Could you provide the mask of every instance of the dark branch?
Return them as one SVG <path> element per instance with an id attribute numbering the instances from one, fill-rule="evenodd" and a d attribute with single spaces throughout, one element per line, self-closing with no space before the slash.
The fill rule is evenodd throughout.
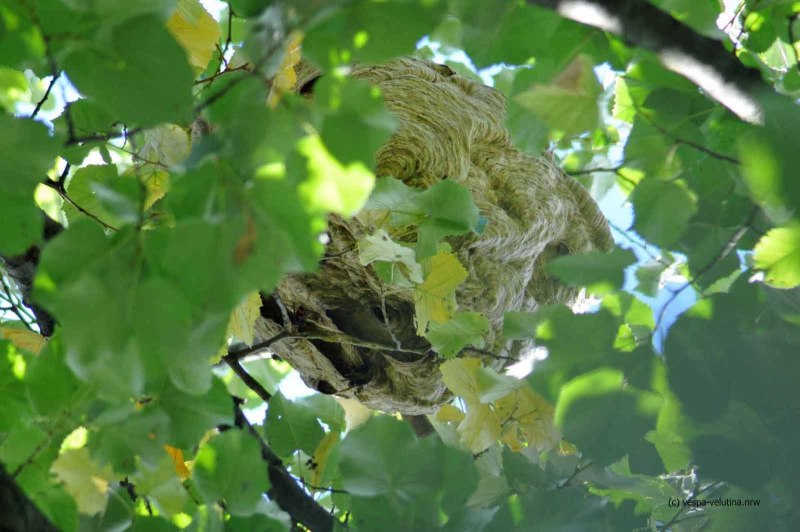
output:
<path id="1" fill-rule="evenodd" d="M 223 359 L 238 377 L 242 380 L 244 384 L 258 395 L 263 401 L 267 402 L 271 399 L 271 394 L 251 375 L 246 371 L 239 361 L 239 359 L 228 354 L 223 357 Z"/>
<path id="2" fill-rule="evenodd" d="M 33 530 L 45 532 L 54 532 L 58 530 L 18 486 L 14 480 L 0 464 L 0 517 L 0 530 Z"/>
<path id="3" fill-rule="evenodd" d="M 266 349 L 278 341 L 289 338 L 294 338 L 298 336 L 290 334 L 288 331 L 283 331 L 264 341 L 257 343 L 250 347 L 228 353 L 224 358 L 227 364 L 229 360 L 234 361 L 239 361 L 249 355 Z"/>
<path id="4" fill-rule="evenodd" d="M 689 280 L 674 291 L 662 307 L 656 320 L 654 330 L 658 330 L 667 309 L 684 290 L 695 283 L 713 267 L 728 255 L 735 247 L 741 239 L 751 227 L 759 211 L 759 207 L 754 207 L 748 219 L 730 238 L 713 259 L 702 268 Z"/>
<path id="5" fill-rule="evenodd" d="M 434 427 L 425 415 L 402 415 L 403 419 L 411 426 L 418 438 L 422 438 L 435 433 Z"/>
<path id="6" fill-rule="evenodd" d="M 620 170 L 625 166 L 623 165 L 609 168 L 597 167 L 599 168 L 591 168 L 574 171 L 568 172 L 568 175 L 573 177 L 576 176 L 589 174 L 597 172 L 610 172 L 614 173 L 619 174 Z"/>
<path id="7" fill-rule="evenodd" d="M 640 0 L 528 0 L 529 3 L 551 8 L 566 18 L 619 35 L 631 44 L 655 52 L 667 68 L 691 80 L 713 98 L 743 119 L 752 122 L 762 122 L 764 112 L 754 96 L 759 90 L 768 88 L 758 71 L 746 67 L 734 56 L 725 50 L 719 41 L 701 35 L 648 2 Z"/>
<path id="8" fill-rule="evenodd" d="M 593 465 L 594 465 L 594 461 L 590 460 L 583 465 L 581 465 L 579 461 L 576 465 L 575 469 L 571 475 L 561 483 L 556 486 L 557 489 L 562 489 L 570 485 L 573 480 L 581 473 Z"/>
<path id="9" fill-rule="evenodd" d="M 52 89 L 62 73 L 58 72 L 53 75 L 44 95 L 38 102 L 29 118 L 35 118 L 38 114 L 51 93 Z"/>
<path id="10" fill-rule="evenodd" d="M 235 420 L 238 427 L 245 429 L 256 439 L 261 449 L 262 456 L 268 467 L 268 474 L 271 486 L 268 492 L 268 496 L 290 515 L 293 520 L 316 532 L 329 532 L 333 530 L 335 521 L 332 515 L 299 486 L 295 478 L 290 475 L 280 459 L 268 445 L 256 428 L 251 425 L 242 411 L 239 401 L 234 397 Z"/>

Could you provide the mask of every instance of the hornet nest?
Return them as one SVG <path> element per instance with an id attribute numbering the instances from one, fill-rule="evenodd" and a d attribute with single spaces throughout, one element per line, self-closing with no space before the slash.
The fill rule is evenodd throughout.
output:
<path id="1" fill-rule="evenodd" d="M 387 107 L 399 120 L 399 130 L 376 152 L 376 176 L 392 176 L 409 186 L 426 188 L 445 178 L 469 188 L 482 215 L 488 220 L 484 233 L 445 238 L 469 275 L 455 293 L 459 309 L 484 313 L 492 325 L 486 337 L 486 349 L 507 358 L 485 357 L 484 364 L 499 370 L 533 346 L 529 341 L 505 340 L 501 333 L 503 314 L 508 311 L 532 311 L 546 304 L 576 304 L 581 291 L 563 285 L 544 270 L 548 261 L 565 254 L 610 249 L 613 244 L 608 225 L 592 198 L 578 182 L 564 174 L 550 156 L 532 156 L 513 147 L 505 123 L 505 99 L 498 91 L 456 74 L 449 67 L 407 57 L 380 66 L 354 66 L 351 75 L 380 86 Z M 367 210 L 350 219 L 330 215 L 326 255 L 315 274 L 287 275 L 275 290 L 276 297 L 264 298 L 262 316 L 256 326 L 257 342 L 281 333 L 288 319 L 299 334 L 310 336 L 325 330 L 324 338 L 285 338 L 269 347 L 298 371 L 305 383 L 318 391 L 356 399 L 370 408 L 412 415 L 431 413 L 452 397 L 442 381 L 438 367 L 441 360 L 423 337 L 416 335 L 414 301 L 411 291 L 391 291 L 379 280 L 371 266 L 360 265 L 356 241 L 376 231 Z M 301 63 L 297 68 L 297 89 L 307 88 L 320 73 Z M 396 346 L 389 327 L 402 348 Z"/>

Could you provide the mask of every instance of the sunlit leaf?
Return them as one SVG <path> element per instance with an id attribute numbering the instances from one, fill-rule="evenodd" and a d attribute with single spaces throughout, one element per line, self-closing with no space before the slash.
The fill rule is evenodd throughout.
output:
<path id="1" fill-rule="evenodd" d="M 550 128 L 561 131 L 566 135 L 574 135 L 596 128 L 599 118 L 599 109 L 597 99 L 600 92 L 600 86 L 592 69 L 592 61 L 587 56 L 577 56 L 569 66 L 549 85 L 537 85 L 530 90 L 517 95 L 514 100 L 524 107 L 534 112 L 547 123 Z"/>
<path id="2" fill-rule="evenodd" d="M 51 470 L 64 485 L 65 489 L 75 500 L 81 513 L 91 515 L 101 512 L 106 507 L 108 486 L 110 481 L 115 480 L 115 475 L 109 466 L 102 466 L 91 459 L 88 448 L 81 448 L 64 452 L 53 463 Z"/>
<path id="3" fill-rule="evenodd" d="M 166 24 L 167 28 L 186 51 L 189 57 L 190 64 L 201 72 L 209 62 L 220 37 L 220 31 L 217 23 L 198 0 L 178 0 L 177 8 Z"/>
<path id="4" fill-rule="evenodd" d="M 417 333 L 423 335 L 427 329 L 429 321 L 445 322 L 454 315 L 456 306 L 455 299 L 455 290 L 467 277 L 468 273 L 452 253 L 441 252 L 424 262 L 425 275 L 425 281 L 414 289 L 417 326 Z"/>
<path id="5" fill-rule="evenodd" d="M 800 225 L 795 224 L 785 227 L 772 229 L 760 240 L 754 250 L 754 261 L 757 268 L 766 270 L 765 282 L 779 288 L 791 288 L 800 285 Z"/>

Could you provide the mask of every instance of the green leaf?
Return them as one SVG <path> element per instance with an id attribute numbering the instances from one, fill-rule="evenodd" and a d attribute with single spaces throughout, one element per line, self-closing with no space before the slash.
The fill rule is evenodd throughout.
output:
<path id="1" fill-rule="evenodd" d="M 745 488 L 754 490 L 759 488 L 774 474 L 773 467 L 764 451 L 751 443 L 739 441 L 718 435 L 703 435 L 694 440 L 691 444 L 692 451 L 695 459 L 703 472 L 712 478 L 716 478 L 728 481 Z"/>
<path id="2" fill-rule="evenodd" d="M 439 511 L 443 510 L 450 513 L 462 507 L 477 485 L 477 474 L 470 455 L 445 446 L 436 438 L 415 439 L 408 426 L 388 416 L 377 416 L 351 432 L 339 445 L 340 461 L 339 465 L 342 485 L 357 500 L 363 500 L 364 504 L 377 504 L 386 508 L 407 526 L 415 519 L 419 526 L 426 522 L 428 528 L 439 521 Z"/>
<path id="3" fill-rule="evenodd" d="M 615 508 L 606 499 L 589 493 L 584 486 L 570 486 L 563 489 L 532 489 L 522 499 L 522 507 L 524 515 L 523 525 L 537 531 L 581 529 L 582 530 L 634 530 L 646 527 L 646 515 L 636 515 L 633 501 L 628 501 Z"/>
<path id="4" fill-rule="evenodd" d="M 615 248 L 610 254 L 597 251 L 575 255 L 560 257 L 547 264 L 547 270 L 570 286 L 586 286 L 589 291 L 596 294 L 604 294 L 621 288 L 624 281 L 624 269 L 636 262 L 636 257 L 632 251 L 619 248 Z"/>
<path id="5" fill-rule="evenodd" d="M 80 91 L 104 106 L 127 125 L 149 126 L 164 122 L 187 122 L 191 115 L 193 73 L 183 49 L 169 33 L 159 19 L 150 14 L 130 19 L 110 29 L 110 42 L 95 41 L 83 43 L 73 48 L 63 61 L 63 65 L 71 80 Z M 141 35 L 147 35 L 147 39 L 141 39 Z"/>
<path id="6" fill-rule="evenodd" d="M 688 222 L 696 211 L 696 196 L 680 181 L 664 181 L 651 178 L 642 180 L 635 188 L 631 198 L 635 212 L 634 229 L 650 242 L 659 246 L 668 247 L 676 242 L 686 229 Z"/>
<path id="7" fill-rule="evenodd" d="M 592 68 L 593 62 L 586 56 L 578 55 L 551 85 L 536 85 L 530 90 L 516 95 L 514 99 L 521 106 L 534 112 L 551 128 L 563 132 L 567 137 L 591 130 L 598 126 L 599 116 L 598 98 L 601 88 Z"/>
<path id="8" fill-rule="evenodd" d="M 625 455 L 654 427 L 661 402 L 660 398 L 655 394 L 623 387 L 623 374 L 617 370 L 601 369 L 573 379 L 562 387 L 555 413 L 557 424 L 562 427 L 565 438 L 575 444 L 599 464 L 608 465 Z"/>
<path id="9" fill-rule="evenodd" d="M 389 3 L 360 0 L 344 6 L 311 27 L 304 40 L 303 54 L 314 63 L 323 67 L 339 66 L 354 61 L 370 64 L 381 63 L 396 57 L 412 54 L 419 39 L 433 30 L 443 14 L 445 3 L 417 0 Z"/>
<path id="10" fill-rule="evenodd" d="M 92 426 L 98 430 L 90 435 L 89 445 L 93 455 L 103 462 L 111 464 L 115 471 L 121 474 L 133 474 L 142 463 L 150 465 L 157 464 L 165 455 L 164 446 L 169 440 L 171 431 L 176 431 L 181 425 L 171 426 L 171 419 L 164 410 L 154 404 L 140 405 L 125 404 L 117 407 L 107 406 L 94 422 Z"/>
<path id="11" fill-rule="evenodd" d="M 194 462 L 193 477 L 197 484 L 197 488 L 205 500 L 212 503 L 221 499 L 225 501 L 227 511 L 234 515 L 246 516 L 251 515 L 256 511 L 265 491 L 270 487 L 267 472 L 267 465 L 262 458 L 260 447 L 254 436 L 246 431 L 232 429 L 213 437 L 201 447 Z"/>
<path id="12" fill-rule="evenodd" d="M 323 423 L 327 425 L 332 431 L 341 432 L 345 430 L 345 412 L 340 403 L 330 396 L 319 394 L 315 394 L 297 399 L 294 403 L 311 412 Z"/>
<path id="13" fill-rule="evenodd" d="M 264 426 L 265 434 L 272 449 L 281 457 L 291 456 L 297 450 L 301 450 L 309 456 L 313 456 L 317 446 L 325 434 L 316 417 L 312 411 L 300 403 L 295 403 L 285 398 L 279 391 L 270 399 L 266 420 Z"/>
<path id="14" fill-rule="evenodd" d="M 457 312 L 452 318 L 444 322 L 432 322 L 426 336 L 434 350 L 446 358 L 454 357 L 465 347 L 469 345 L 482 349 L 485 345 L 484 336 L 489 330 L 490 326 L 489 322 L 482 314 L 475 312 Z"/>
<path id="15" fill-rule="evenodd" d="M 652 260 L 639 265 L 636 270 L 635 275 L 638 282 L 634 289 L 642 294 L 652 297 L 655 296 L 658 291 L 662 274 L 667 266 L 660 261 Z"/>
<path id="16" fill-rule="evenodd" d="M 396 130 L 398 120 L 384 107 L 381 89 L 362 80 L 332 76 L 323 76 L 314 86 L 314 103 L 323 106 L 326 113 L 320 129 L 320 136 L 326 147 L 337 160 L 346 165 L 359 161 L 370 170 L 374 170 L 376 152 Z"/>
<path id="17" fill-rule="evenodd" d="M 210 389 L 205 395 L 189 395 L 168 383 L 157 399 L 157 405 L 166 412 L 171 422 L 171 430 L 168 443 L 179 448 L 190 448 L 195 445 L 206 431 L 222 424 L 233 424 L 233 408 L 231 400 L 221 380 L 214 378 Z"/>
<path id="18" fill-rule="evenodd" d="M 44 215 L 37 207 L 33 199 L 33 193 L 38 183 L 47 179 L 46 173 L 53 166 L 56 153 L 56 141 L 48 135 L 47 128 L 42 124 L 26 119 L 18 119 L 0 112 L 0 151 L 3 155 L 0 159 L 0 175 L 3 185 L 0 195 L 0 211 L 4 213 L 0 220 L 0 253 L 11 255 L 21 254 L 30 246 L 38 242 L 42 237 Z"/>
<path id="19" fill-rule="evenodd" d="M 765 235 L 761 239 L 754 250 L 754 262 L 756 267 L 766 271 L 765 282 L 778 288 L 792 288 L 800 285 L 800 224 L 792 224 L 788 226 L 772 229 Z"/>
<path id="20" fill-rule="evenodd" d="M 443 180 L 424 190 L 410 188 L 400 181 L 390 177 L 381 177 L 377 182 L 375 190 L 366 205 L 365 209 L 388 210 L 392 227 L 401 227 L 407 225 L 418 225 L 418 240 L 416 248 L 417 259 L 421 260 L 436 254 L 436 243 L 445 236 L 456 235 L 478 230 L 480 223 L 480 214 L 474 202 L 471 192 L 464 186 L 449 180 Z"/>
<path id="21" fill-rule="evenodd" d="M 478 226 L 480 214 L 469 189 L 464 186 L 449 180 L 441 180 L 418 195 L 415 201 L 416 205 L 420 208 L 425 217 L 418 225 L 419 236 L 417 246 L 417 256 L 421 259 L 434 255 L 436 251 L 436 243 L 445 236 L 462 234 L 474 230 Z"/>
<path id="22" fill-rule="evenodd" d="M 60 338 L 56 337 L 50 341 L 47 347 L 35 358 L 31 360 L 26 372 L 25 381 L 29 398 L 35 412 L 42 416 L 57 416 L 69 411 L 77 400 L 87 391 L 87 387 L 76 378 L 65 363 Z"/>
<path id="23" fill-rule="evenodd" d="M 507 313 L 504 328 L 504 334 L 515 333 L 512 337 L 527 338 L 535 338 L 538 345 L 546 347 L 549 354 L 547 359 L 537 363 L 536 370 L 528 379 L 534 389 L 550 400 L 555 400 L 562 385 L 572 378 L 582 373 L 607 365 L 615 365 L 619 360 L 613 346 L 619 321 L 606 309 L 601 309 L 595 313 L 574 315 L 566 306 L 545 307 L 534 313 Z"/>
<path id="24" fill-rule="evenodd" d="M 69 179 L 66 186 L 70 199 L 82 209 L 110 226 L 117 227 L 125 223 L 135 223 L 138 218 L 138 197 L 139 187 L 134 179 L 119 177 L 116 165 L 90 165 L 79 168 Z M 63 209 L 69 221 L 73 223 L 79 218 L 87 216 L 71 203 L 65 202 Z M 116 201 L 106 201 L 110 198 L 116 198 Z"/>
<path id="25" fill-rule="evenodd" d="M 45 56 L 46 45 L 40 31 L 28 15 L 25 5 L 15 2 L 5 2 L 0 8 L 0 57 L 0 65 L 8 66 L 20 70 L 37 66 Z"/>

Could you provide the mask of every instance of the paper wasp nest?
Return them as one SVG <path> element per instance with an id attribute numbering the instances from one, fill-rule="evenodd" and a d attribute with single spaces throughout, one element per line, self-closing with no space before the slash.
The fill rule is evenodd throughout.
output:
<path id="1" fill-rule="evenodd" d="M 399 129 L 376 154 L 377 176 L 392 176 L 413 187 L 426 188 L 445 178 L 468 187 L 481 214 L 489 220 L 483 233 L 446 238 L 469 275 L 456 294 L 458 309 L 481 312 L 491 321 L 485 348 L 499 355 L 515 358 L 531 346 L 528 342 L 503 340 L 501 334 L 503 313 L 518 310 L 531 311 L 549 303 L 575 304 L 579 291 L 562 285 L 543 268 L 548 261 L 564 254 L 609 249 L 613 243 L 607 224 L 593 200 L 579 183 L 563 173 L 548 156 L 537 157 L 515 149 L 504 126 L 505 99 L 498 91 L 460 76 L 446 66 L 413 59 L 400 59 L 382 66 L 354 66 L 352 75 L 380 86 L 388 109 L 399 119 Z M 437 369 L 441 360 L 416 333 L 413 292 L 393 290 L 381 284 L 371 267 L 360 265 L 356 241 L 374 231 L 367 212 L 350 219 L 330 217 L 327 252 L 316 274 L 285 277 L 275 292 L 302 334 L 324 331 L 327 340 L 289 339 L 275 343 L 271 348 L 298 371 L 306 383 L 319 391 L 354 398 L 374 409 L 412 414 L 430 413 L 451 398 Z M 284 317 L 274 298 L 266 301 L 256 330 L 262 341 L 283 330 Z M 339 332 L 364 344 L 395 345 L 383 316 L 382 299 L 388 323 L 404 351 L 359 346 L 333 340 Z M 301 65 L 296 86 L 303 87 L 319 74 Z M 497 370 L 510 363 L 506 360 L 488 357 L 483 361 Z"/>

